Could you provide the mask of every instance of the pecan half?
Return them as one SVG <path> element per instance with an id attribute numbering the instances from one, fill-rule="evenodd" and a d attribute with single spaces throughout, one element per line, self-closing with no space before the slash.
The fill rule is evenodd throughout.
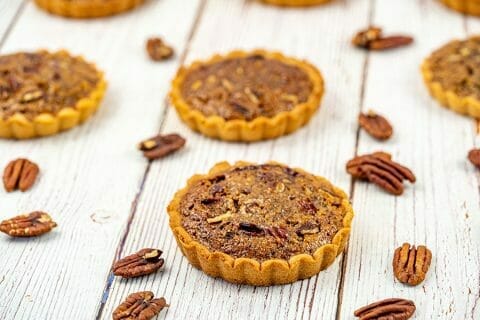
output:
<path id="1" fill-rule="evenodd" d="M 11 161 L 7 166 L 4 171 L 3 176 L 3 180 L 4 186 L 7 192 L 11 192 L 17 189 L 19 189 L 23 192 L 28 190 L 34 184 L 38 174 L 39 173 L 39 169 L 38 165 L 32 162 L 27 159 L 20 159 L 22 158 Z"/>
<path id="2" fill-rule="evenodd" d="M 144 291 L 130 294 L 123 303 L 116 308 L 113 313 L 113 320 L 148 320 L 153 318 L 160 313 L 161 310 L 169 306 L 166 302 L 165 298 L 162 297 L 154 300 L 154 294 L 149 291 Z"/>
<path id="3" fill-rule="evenodd" d="M 297 235 L 302 237 L 306 235 L 309 235 L 319 233 L 320 231 L 319 225 L 315 223 L 311 222 L 307 222 L 303 224 L 296 230 Z"/>
<path id="4" fill-rule="evenodd" d="M 403 245 L 395 250 L 393 261 L 393 268 L 395 277 L 401 282 L 414 286 L 419 284 L 424 280 L 430 265 L 432 257 L 431 251 L 424 246 L 418 246 L 418 248 L 412 246 L 408 243 L 404 243 Z"/>
<path id="5" fill-rule="evenodd" d="M 144 156 L 150 160 L 153 160 L 161 158 L 178 150 L 184 146 L 186 142 L 184 138 L 177 134 L 170 134 L 166 135 L 158 135 L 141 142 L 138 147 L 143 152 Z"/>
<path id="6" fill-rule="evenodd" d="M 372 111 L 367 112 L 369 113 L 361 113 L 358 118 L 360 126 L 368 133 L 373 137 L 380 140 L 385 140 L 391 137 L 392 133 L 393 133 L 393 129 L 391 125 L 387 119 L 380 115 Z"/>
<path id="7" fill-rule="evenodd" d="M 161 38 L 154 37 L 156 38 L 151 38 L 147 40 L 146 47 L 147 52 L 152 60 L 157 61 L 165 60 L 170 58 L 174 55 L 174 51 L 173 48 L 165 44 Z"/>
<path id="8" fill-rule="evenodd" d="M 272 226 L 270 227 L 266 227 L 265 229 L 265 233 L 268 235 L 273 236 L 278 243 L 282 243 L 283 241 L 288 239 L 288 231 L 284 228 L 282 227 Z"/>
<path id="9" fill-rule="evenodd" d="M 371 26 L 367 29 L 361 31 L 356 34 L 352 40 L 352 44 L 358 47 L 370 50 L 384 50 L 396 48 L 407 45 L 413 42 L 413 38 L 408 36 L 399 35 L 383 37 L 383 33 L 381 28 Z"/>
<path id="10" fill-rule="evenodd" d="M 376 184 L 388 192 L 395 195 L 401 195 L 404 190 L 403 181 L 407 180 L 414 184 L 416 180 L 415 176 L 411 170 L 391 160 L 391 155 L 383 152 L 376 152 L 376 153 L 358 156 L 347 162 L 346 168 L 348 173 L 356 178 L 365 179 Z"/>
<path id="11" fill-rule="evenodd" d="M 162 251 L 157 249 L 146 248 L 141 250 L 136 253 L 123 258 L 119 260 L 115 263 L 113 267 L 113 271 L 114 275 L 120 276 L 124 278 L 130 278 L 137 277 L 150 274 L 155 272 L 164 265 L 164 259 L 160 258 Z"/>
<path id="12" fill-rule="evenodd" d="M 57 225 L 48 214 L 40 211 L 36 211 L 29 214 L 21 215 L 5 220 L 0 223 L 0 231 L 9 235 L 13 237 L 32 237 L 41 235 L 46 233 L 50 231 L 57 226 Z"/>
<path id="13" fill-rule="evenodd" d="M 416 308 L 413 301 L 399 298 L 390 298 L 373 303 L 359 309 L 354 312 L 354 316 L 359 317 L 359 320 L 378 320 L 382 319 L 401 320 L 406 320 L 410 318 L 414 313 Z"/>
<path id="14" fill-rule="evenodd" d="M 264 233 L 264 229 L 261 227 L 256 225 L 256 224 L 245 222 L 240 222 L 239 225 L 239 229 L 248 233 L 257 235 L 262 234 Z"/>
<path id="15" fill-rule="evenodd" d="M 478 168 L 480 169 L 480 149 L 474 149 L 469 152 L 468 157 L 469 161 Z"/>

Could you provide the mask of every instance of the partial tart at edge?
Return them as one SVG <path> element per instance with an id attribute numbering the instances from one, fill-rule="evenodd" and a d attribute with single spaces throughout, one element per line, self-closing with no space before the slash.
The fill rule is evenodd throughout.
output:
<path id="1" fill-rule="evenodd" d="M 35 0 L 36 4 L 41 8 L 53 14 L 73 18 L 93 18 L 109 16 L 128 11 L 143 3 L 146 0 Z"/>
<path id="2" fill-rule="evenodd" d="M 105 92 L 107 84 L 101 71 L 93 64 L 84 60 L 82 56 L 74 56 L 64 50 L 53 52 L 41 50 L 33 53 L 21 52 L 0 56 L 0 68 L 5 68 L 0 78 L 2 89 L 0 93 L 0 138 L 26 139 L 52 135 L 72 128 L 86 121 L 97 110 Z M 68 91 L 73 93 L 65 93 L 64 89 Z M 72 72 L 73 65 L 77 66 Z"/>
<path id="3" fill-rule="evenodd" d="M 439 101 L 442 105 L 458 113 L 470 116 L 476 118 L 480 118 L 480 83 L 476 79 L 480 73 L 480 65 L 474 58 L 480 54 L 480 37 L 476 36 L 463 40 L 453 40 L 436 50 L 427 58 L 422 63 L 421 70 L 424 81 L 432 97 Z"/>
<path id="4" fill-rule="evenodd" d="M 324 178 L 312 175 L 300 169 L 293 169 L 275 162 L 259 165 L 240 161 L 232 165 L 226 162 L 217 163 L 206 175 L 195 175 L 188 180 L 187 186 L 177 192 L 168 207 L 171 228 L 181 250 L 192 265 L 213 277 L 220 277 L 227 281 L 234 283 L 264 286 L 290 283 L 313 276 L 333 263 L 335 259 L 345 248 L 350 231 L 353 211 L 346 194 Z M 301 211 L 294 209 L 288 217 L 275 215 L 264 218 L 264 223 L 274 223 L 280 225 L 266 228 L 260 222 L 264 216 L 243 211 L 249 209 L 243 205 L 253 205 L 254 199 L 233 197 L 234 192 L 235 180 L 228 175 L 250 169 L 259 171 L 256 173 L 273 183 L 279 182 L 266 192 L 286 192 L 271 196 L 269 202 L 276 197 L 292 197 L 292 193 L 301 181 L 313 181 L 312 185 L 306 186 L 312 193 L 311 198 L 291 199 L 295 206 L 300 205 Z M 199 199 L 195 191 L 209 181 L 213 192 L 220 192 L 222 182 L 232 198 L 222 195 L 224 202 L 214 204 L 213 199 Z M 290 187 L 286 181 L 280 182 L 275 180 L 275 176 L 268 172 L 269 167 L 274 172 L 284 172 L 286 176 L 296 177 L 297 184 Z M 197 218 L 205 212 L 203 206 L 239 206 L 237 211 L 224 213 L 216 207 L 208 210 L 207 215 L 221 214 L 216 216 Z M 254 231 L 261 227 L 265 234 L 252 234 L 251 244 L 246 244 L 243 232 Z M 246 181 L 251 181 L 246 171 L 247 177 L 238 187 L 244 188 L 263 188 L 259 184 L 249 185 Z M 266 208 L 268 214 L 283 207 L 275 201 L 277 207 Z M 257 226 L 244 222 L 238 224 L 238 218 L 257 222 Z M 294 253 L 297 248 L 296 243 L 310 251 Z M 217 237 L 222 232 L 225 232 L 233 238 Z M 330 224 L 314 225 L 329 218 Z M 324 207 L 318 208 L 319 199 L 324 202 Z M 220 250 L 211 249 L 218 244 L 222 246 Z M 322 187 L 316 190 L 311 190 L 314 185 Z M 190 200 L 194 199 L 195 206 L 191 207 Z M 288 220 L 288 226 L 280 224 Z M 236 230 L 237 226 L 246 230 Z M 286 242 L 275 244 L 277 240 Z M 320 246 L 312 245 L 326 242 Z M 214 224 L 210 230 L 210 223 Z"/>
<path id="5" fill-rule="evenodd" d="M 324 4 L 332 1 L 334 0 L 260 0 L 264 2 L 275 5 L 284 6 L 301 7 L 317 5 Z"/>
<path id="6" fill-rule="evenodd" d="M 171 101 L 180 117 L 190 128 L 209 137 L 229 141 L 255 141 L 275 138 L 295 131 L 307 123 L 319 107 L 324 91 L 324 82 L 321 74 L 314 66 L 307 62 L 285 56 L 278 52 L 271 52 L 262 50 L 247 51 L 233 51 L 226 55 L 216 55 L 206 61 L 197 61 L 188 67 L 181 67 L 173 81 L 170 95 Z M 205 81 L 195 81 L 189 88 L 185 87 L 188 82 L 204 70 L 208 73 L 212 70 L 222 74 L 222 65 L 228 65 L 224 68 L 232 68 L 231 64 L 237 63 L 251 69 L 250 59 L 262 60 L 267 70 L 271 67 L 292 72 L 298 83 L 309 87 L 309 94 L 300 101 L 298 96 L 284 92 L 279 88 L 272 88 L 275 84 L 257 82 L 265 80 L 252 80 L 253 75 L 239 76 L 241 81 L 257 81 L 254 86 L 242 88 L 243 83 L 238 84 L 224 79 L 238 75 L 224 76 L 223 80 L 214 74 L 209 74 Z M 192 97 L 185 98 L 184 93 L 188 90 L 197 90 L 196 85 L 204 86 L 215 86 L 219 96 L 230 98 L 238 96 L 247 104 L 253 101 L 259 106 L 264 105 L 264 98 L 275 99 L 291 99 L 291 101 L 282 100 L 282 104 L 291 102 L 291 106 L 281 111 L 272 111 L 277 113 L 269 117 L 261 114 L 252 118 L 241 116 L 234 118 L 219 115 L 223 107 L 218 107 L 218 111 L 208 114 L 199 108 L 203 108 L 202 104 L 207 105 L 212 101 L 211 96 L 217 93 L 208 92 L 206 102 L 200 102 L 200 107 L 192 107 L 191 102 L 186 101 Z M 240 104 L 229 103 L 227 107 L 236 106 L 241 111 L 250 112 Z M 266 89 L 263 93 L 258 94 L 253 91 L 261 87 Z M 225 87 L 235 90 L 233 94 L 225 93 Z M 300 88 L 301 92 L 305 97 L 305 88 Z M 259 112 L 265 112 L 266 107 Z"/>
<path id="7" fill-rule="evenodd" d="M 472 15 L 480 16 L 480 1 L 478 0 L 440 0 L 441 2 L 450 8 L 456 11 L 467 14 Z"/>

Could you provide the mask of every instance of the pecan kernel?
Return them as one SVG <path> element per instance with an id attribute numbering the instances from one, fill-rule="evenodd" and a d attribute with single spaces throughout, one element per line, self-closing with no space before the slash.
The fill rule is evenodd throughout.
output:
<path id="1" fill-rule="evenodd" d="M 46 233 L 50 231 L 58 225 L 51 219 L 51 218 L 48 214 L 40 211 L 36 211 L 29 214 L 21 215 L 12 218 L 4 221 L 0 222 L 0 232 L 3 232 L 13 237 L 32 237 L 41 235 Z"/>
<path id="2" fill-rule="evenodd" d="M 116 308 L 113 313 L 113 320 L 131 320 L 135 319 L 142 320 L 148 320 L 153 318 L 160 313 L 160 311 L 169 306 L 166 302 L 165 298 L 162 297 L 154 300 L 154 294 L 149 291 L 144 291 L 130 294 L 123 303 Z"/>
<path id="3" fill-rule="evenodd" d="M 480 149 L 474 149 L 469 152 L 468 157 L 469 161 L 478 168 L 480 168 Z"/>
<path id="4" fill-rule="evenodd" d="M 233 215 L 229 212 L 226 213 L 212 218 L 208 218 L 207 221 L 210 225 L 211 224 L 222 222 L 229 220 L 232 216 Z"/>
<path id="5" fill-rule="evenodd" d="M 390 298 L 373 303 L 359 309 L 354 312 L 354 316 L 359 317 L 359 320 L 391 319 L 400 320 L 406 320 L 410 318 L 414 313 L 416 308 L 413 301 L 399 298 Z"/>
<path id="6" fill-rule="evenodd" d="M 372 110 L 367 113 L 361 113 L 359 116 L 359 125 L 367 132 L 373 137 L 380 140 L 385 140 L 391 137 L 392 133 L 393 133 L 393 129 L 391 125 L 386 118 L 373 112 Z"/>
<path id="7" fill-rule="evenodd" d="M 395 250 L 393 261 L 393 268 L 395 277 L 401 282 L 414 286 L 419 284 L 424 280 L 430 265 L 432 256 L 431 251 L 424 246 L 418 246 L 418 248 L 412 246 L 408 243 L 404 243 L 403 245 Z"/>
<path id="8" fill-rule="evenodd" d="M 152 60 L 157 61 L 165 60 L 172 57 L 174 53 L 174 49 L 164 43 L 162 39 L 158 38 L 149 38 L 146 45 L 147 52 Z"/>
<path id="9" fill-rule="evenodd" d="M 122 276 L 124 278 L 131 278 L 150 274 L 155 272 L 162 267 L 164 263 L 164 259 L 160 258 L 162 251 L 157 249 L 146 248 L 141 250 L 136 253 L 123 258 L 119 260 L 114 264 L 113 269 L 113 273 L 118 276 Z"/>
<path id="10" fill-rule="evenodd" d="M 177 134 L 170 134 L 166 135 L 158 135 L 154 137 L 148 139 L 141 142 L 138 147 L 143 152 L 144 156 L 150 160 L 153 160 L 161 158 L 178 150 L 184 146 L 186 142 L 184 138 Z"/>
<path id="11" fill-rule="evenodd" d="M 368 29 L 360 31 L 356 34 L 352 40 L 352 44 L 355 46 L 371 50 L 384 50 L 396 48 L 407 45 L 413 42 L 413 38 L 412 37 L 400 35 L 388 36 L 387 37 L 383 36 L 382 29 L 377 27 L 369 27 Z"/>
<path id="12" fill-rule="evenodd" d="M 261 227 L 256 225 L 256 224 L 245 222 L 240 222 L 239 225 L 239 229 L 248 233 L 253 234 L 262 234 L 264 233 L 264 229 Z"/>
<path id="13" fill-rule="evenodd" d="M 12 192 L 18 188 L 23 192 L 29 189 L 35 182 L 37 176 L 39 172 L 39 168 L 36 164 L 26 159 L 17 159 L 10 162 L 5 169 L 3 175 L 3 180 L 4 186 L 7 192 Z"/>

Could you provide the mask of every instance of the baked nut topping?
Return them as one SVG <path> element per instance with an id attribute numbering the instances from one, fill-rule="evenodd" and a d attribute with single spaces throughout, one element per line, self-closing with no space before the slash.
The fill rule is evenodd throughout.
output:
<path id="1" fill-rule="evenodd" d="M 256 54 L 245 57 L 228 59 L 196 68 L 188 73 L 182 87 L 182 94 L 187 103 L 192 107 L 207 116 L 219 116 L 227 120 L 239 119 L 252 120 L 261 116 L 270 118 L 281 112 L 292 110 L 297 104 L 306 102 L 312 91 L 312 83 L 306 73 L 299 68 L 274 59 L 267 58 L 262 55 Z"/>
<path id="2" fill-rule="evenodd" d="M 51 231 L 51 230 L 57 226 L 57 225 L 47 213 L 38 211 L 36 211 L 29 214 L 20 215 L 4 221 L 0 222 L 0 231 L 5 233 L 13 237 L 32 237 L 41 235 Z"/>

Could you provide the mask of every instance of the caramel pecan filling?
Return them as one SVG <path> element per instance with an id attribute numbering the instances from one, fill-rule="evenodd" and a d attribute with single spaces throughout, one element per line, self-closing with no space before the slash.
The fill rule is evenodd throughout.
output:
<path id="1" fill-rule="evenodd" d="M 0 56 L 0 118 L 5 119 L 17 113 L 23 114 L 30 120 L 42 113 L 48 113 L 55 114 L 63 108 L 74 107 L 79 100 L 88 96 L 96 86 L 100 79 L 97 70 L 91 65 L 79 58 L 70 56 L 64 52 L 51 53 L 43 51 L 35 53 L 19 53 Z"/>
<path id="2" fill-rule="evenodd" d="M 301 253 L 312 254 L 320 247 L 331 242 L 336 233 L 343 227 L 343 219 L 348 210 L 342 202 L 343 197 L 335 191 L 331 185 L 309 174 L 300 172 L 281 165 L 266 164 L 235 167 L 209 178 L 205 178 L 194 183 L 181 200 L 180 207 L 183 228 L 197 241 L 214 251 L 224 252 L 236 258 L 243 257 L 255 259 L 261 261 L 275 258 L 286 259 Z"/>
<path id="3" fill-rule="evenodd" d="M 228 120 L 238 119 L 251 120 L 261 116 L 272 117 L 281 112 L 291 110 L 297 105 L 307 101 L 313 89 L 313 85 L 307 73 L 295 66 L 284 63 L 278 60 L 267 58 L 261 55 L 252 55 L 247 57 L 227 59 L 211 64 L 204 65 L 193 70 L 188 73 L 181 88 L 183 97 L 190 106 L 208 116 L 216 115 Z"/>
<path id="4" fill-rule="evenodd" d="M 428 60 L 430 66 L 430 70 L 433 75 L 432 81 L 439 82 L 444 90 L 449 90 L 454 92 L 460 96 L 473 96 L 480 99 L 480 37 L 473 37 L 466 40 L 460 41 L 453 41 L 432 53 Z"/>

